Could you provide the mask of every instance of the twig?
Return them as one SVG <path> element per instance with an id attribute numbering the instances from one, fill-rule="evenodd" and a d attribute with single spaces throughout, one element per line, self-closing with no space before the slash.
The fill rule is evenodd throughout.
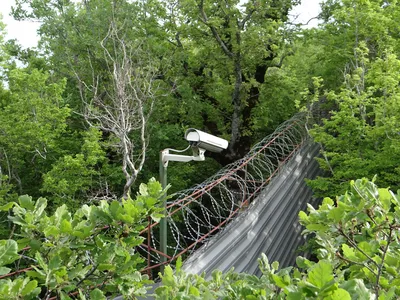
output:
<path id="1" fill-rule="evenodd" d="M 359 248 L 357 244 L 353 242 L 353 241 L 348 235 L 347 236 L 341 228 L 338 228 L 339 232 L 344 236 L 351 245 L 359 251 L 366 257 L 378 268 L 379 268 L 379 265 L 366 253 L 360 248 Z"/>
<path id="2" fill-rule="evenodd" d="M 80 284 L 89 277 L 96 271 L 98 266 L 96 265 L 94 265 L 90 271 L 76 284 L 76 287 L 79 287 Z"/>
<path id="3" fill-rule="evenodd" d="M 231 52 L 227 47 L 227 46 L 221 38 L 218 33 L 215 27 L 209 24 L 208 22 L 208 18 L 204 10 L 204 0 L 201 0 L 198 6 L 201 16 L 201 20 L 205 25 L 209 27 L 212 33 L 224 52 L 228 57 L 232 58 L 234 57 L 234 53 Z"/>
<path id="4" fill-rule="evenodd" d="M 375 287 L 376 299 L 378 299 L 379 295 L 379 282 L 383 269 L 385 258 L 391 241 L 393 230 L 392 226 L 390 226 L 390 229 L 389 234 L 387 238 L 387 243 L 385 248 L 383 252 L 382 259 L 380 264 L 378 267 L 378 273 L 376 276 L 376 282 Z"/>
<path id="5" fill-rule="evenodd" d="M 370 268 L 367 264 L 354 261 L 351 260 L 346 258 L 343 256 L 338 252 L 337 251 L 336 256 L 337 256 L 341 259 L 349 263 L 355 264 L 358 265 L 365 267 L 372 273 L 376 276 L 377 276 L 377 275 L 374 270 Z"/>

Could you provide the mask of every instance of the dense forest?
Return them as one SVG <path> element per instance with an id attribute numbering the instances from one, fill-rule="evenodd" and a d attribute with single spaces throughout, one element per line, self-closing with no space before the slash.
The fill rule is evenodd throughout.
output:
<path id="1" fill-rule="evenodd" d="M 174 1 L 142 0 L 17 0 L 11 15 L 17 20 L 40 21 L 38 48 L 24 49 L 14 40 L 5 40 L 6 26 L 0 22 L 0 213 L 0 250 L 17 248 L 12 236 L 18 233 L 26 241 L 41 233 L 57 236 L 56 241 L 76 227 L 82 240 L 74 246 L 86 248 L 77 258 L 90 248 L 83 240 L 91 234 L 82 227 L 95 228 L 94 218 L 104 218 L 104 227 L 110 220 L 103 216 L 111 213 L 117 223 L 116 210 L 129 211 L 128 229 L 137 233 L 149 214 L 158 219 L 160 211 L 156 204 L 161 194 L 160 187 L 149 178 L 158 177 L 159 151 L 165 148 L 183 149 L 188 145 L 183 138 L 184 130 L 193 127 L 229 140 L 229 148 L 220 153 L 208 153 L 205 163 L 170 164 L 169 170 L 170 193 L 200 182 L 226 165 L 243 157 L 255 143 L 270 133 L 281 123 L 300 111 L 305 112 L 315 121 L 308 129 L 314 141 L 321 145 L 320 165 L 325 175 L 308 182 L 317 196 L 333 197 L 344 193 L 351 179 L 376 177 L 375 184 L 397 190 L 400 186 L 400 6 L 396 0 L 327 0 L 322 2 L 318 28 L 307 29 L 293 23 L 290 13 L 299 0 L 223 1 L 188 0 Z M 64 248 L 72 238 L 62 240 L 64 252 L 49 254 L 47 262 L 38 254 L 34 259 L 45 270 L 51 263 L 57 270 L 54 278 L 38 271 L 17 284 L 12 294 L 5 283 L 0 285 L 0 299 L 33 299 L 40 293 L 44 300 L 56 295 L 62 299 L 82 284 L 87 273 L 98 271 L 82 264 L 75 268 L 68 282 L 77 281 L 69 287 L 61 266 L 69 255 Z M 115 282 L 111 275 L 89 283 L 93 286 L 108 279 L 111 283 L 110 295 L 118 290 L 133 298 L 146 282 L 136 270 L 141 260 L 134 258 Z M 136 237 L 121 245 L 105 239 L 95 241 L 104 252 L 118 247 L 120 265 L 140 239 Z M 392 281 L 379 285 L 384 266 L 377 263 L 366 271 L 376 283 L 370 289 L 377 297 Z M 381 244 L 384 261 L 396 228 L 391 222 L 388 232 L 378 227 L 389 240 Z M 0 253 L 0 275 L 10 272 L 5 266 L 14 261 L 17 254 L 13 254 L 3 259 Z M 292 284 L 272 276 L 268 275 L 281 290 Z M 102 291 L 94 289 L 90 299 L 103 299 Z M 371 258 L 376 248 L 359 248 Z M 315 266 L 308 263 L 307 267 L 333 270 L 322 263 Z M 398 211 L 393 195 L 393 207 L 383 206 L 388 211 Z M 103 269 L 110 273 L 108 258 L 104 258 Z M 345 249 L 348 260 L 353 261 L 351 250 Z M 368 289 L 355 282 L 351 288 Z M 373 190 L 363 181 L 361 189 Z M 46 291 L 37 289 L 37 285 L 46 286 Z M 140 203 L 138 211 L 129 210 Z M 370 263 L 363 262 L 356 258 L 357 265 Z M 159 293 L 174 292 L 166 289 Z"/>

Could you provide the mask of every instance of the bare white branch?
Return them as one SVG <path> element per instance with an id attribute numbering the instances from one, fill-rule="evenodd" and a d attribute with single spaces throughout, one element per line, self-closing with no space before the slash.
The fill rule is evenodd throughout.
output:
<path id="1" fill-rule="evenodd" d="M 155 99 L 161 95 L 161 86 L 157 81 L 159 69 L 143 48 L 143 44 L 136 41 L 124 40 L 115 22 L 111 22 L 108 33 L 100 43 L 106 64 L 108 80 L 101 80 L 95 69 L 89 56 L 89 63 L 92 70 L 92 82 L 89 86 L 79 77 L 76 71 L 74 71 L 81 88 L 85 88 L 86 92 L 80 92 L 85 108 L 84 115 L 89 125 L 111 133 L 116 137 L 116 146 L 122 157 L 122 171 L 126 180 L 122 197 L 127 198 L 131 187 L 135 181 L 145 162 L 148 143 L 147 128 L 149 118 L 153 110 Z M 135 131 L 140 138 L 133 140 L 132 136 Z"/>

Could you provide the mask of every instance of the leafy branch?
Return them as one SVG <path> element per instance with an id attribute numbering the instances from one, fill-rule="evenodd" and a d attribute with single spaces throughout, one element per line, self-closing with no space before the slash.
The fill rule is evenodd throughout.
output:
<path id="1" fill-rule="evenodd" d="M 43 197 L 34 202 L 30 196 L 20 196 L 18 203 L 3 208 L 8 210 L 13 206 L 11 220 L 18 226 L 20 240 L 0 241 L 0 276 L 12 278 L 13 274 L 12 269 L 2 267 L 17 261 L 24 266 L 35 263 L 15 280 L 0 280 L 0 299 L 32 299 L 39 294 L 43 294 L 43 299 L 52 299 L 56 297 L 66 297 L 71 293 L 92 293 L 104 296 L 100 290 L 90 290 L 107 284 L 107 290 L 132 296 L 133 291 L 139 296 L 146 291 L 145 286 L 149 281 L 147 275 L 141 275 L 139 271 L 143 266 L 143 257 L 134 249 L 144 241 L 139 233 L 148 223 L 148 216 L 158 216 L 162 209 L 158 204 L 160 198 L 165 192 L 157 181 L 152 178 L 147 185 L 141 184 L 136 200 L 130 199 L 116 200 L 109 202 L 103 200 L 96 205 L 84 205 L 73 214 L 68 209 L 65 205 L 59 206 L 53 214 L 48 215 L 46 211 L 47 201 Z M 19 279 L 24 280 L 21 289 L 11 288 Z M 24 255 L 18 254 L 18 245 L 24 249 Z"/>
<path id="2" fill-rule="evenodd" d="M 234 57 L 234 53 L 230 51 L 225 43 L 221 38 L 217 30 L 214 26 L 210 24 L 207 16 L 204 9 L 204 0 L 200 0 L 200 1 L 198 5 L 199 11 L 201 16 L 201 20 L 205 25 L 209 27 L 214 37 L 217 41 L 220 46 L 224 52 L 228 57 L 232 58 Z"/>
<path id="3" fill-rule="evenodd" d="M 393 229 L 393 228 L 394 227 L 390 226 L 389 234 L 388 234 L 386 242 L 386 246 L 382 254 L 381 262 L 378 267 L 378 273 L 376 277 L 375 289 L 376 291 L 376 298 L 380 297 L 379 296 L 380 284 L 379 286 L 380 279 L 382 275 L 385 259 L 392 239 Z"/>

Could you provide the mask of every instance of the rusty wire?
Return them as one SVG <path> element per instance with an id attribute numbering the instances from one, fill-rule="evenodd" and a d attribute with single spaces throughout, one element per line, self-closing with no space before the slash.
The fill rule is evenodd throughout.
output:
<path id="1" fill-rule="evenodd" d="M 149 228 L 141 233 L 151 237 L 149 241 L 139 247 L 150 261 L 144 271 L 159 267 L 161 254 L 167 257 L 167 263 L 184 254 L 189 254 L 205 243 L 235 217 L 241 210 L 246 208 L 259 194 L 272 177 L 276 175 L 284 164 L 292 157 L 308 138 L 308 133 L 306 127 L 307 115 L 300 113 L 280 125 L 274 132 L 255 145 L 245 157 L 225 167 L 203 182 L 189 189 L 175 193 L 167 204 L 168 242 L 168 254 L 159 252 L 158 223 L 149 224 Z M 16 275 L 31 269 L 31 267 L 1 276 L 0 278 Z M 147 230 L 151 231 L 149 236 Z"/>
<path id="2" fill-rule="evenodd" d="M 208 179 L 192 188 L 175 193 L 167 204 L 168 242 L 168 262 L 185 253 L 189 254 L 197 249 L 211 238 L 213 234 L 220 230 L 242 210 L 257 197 L 263 188 L 279 171 L 284 163 L 292 157 L 307 139 L 308 135 L 306 127 L 307 115 L 300 113 L 282 124 L 271 134 L 255 145 L 245 157 L 225 167 Z M 151 240 L 146 247 L 142 247 L 143 251 L 150 252 L 152 268 L 160 265 L 160 252 L 155 250 L 159 249 L 158 230 L 158 223 L 149 226 L 151 232 Z"/>

